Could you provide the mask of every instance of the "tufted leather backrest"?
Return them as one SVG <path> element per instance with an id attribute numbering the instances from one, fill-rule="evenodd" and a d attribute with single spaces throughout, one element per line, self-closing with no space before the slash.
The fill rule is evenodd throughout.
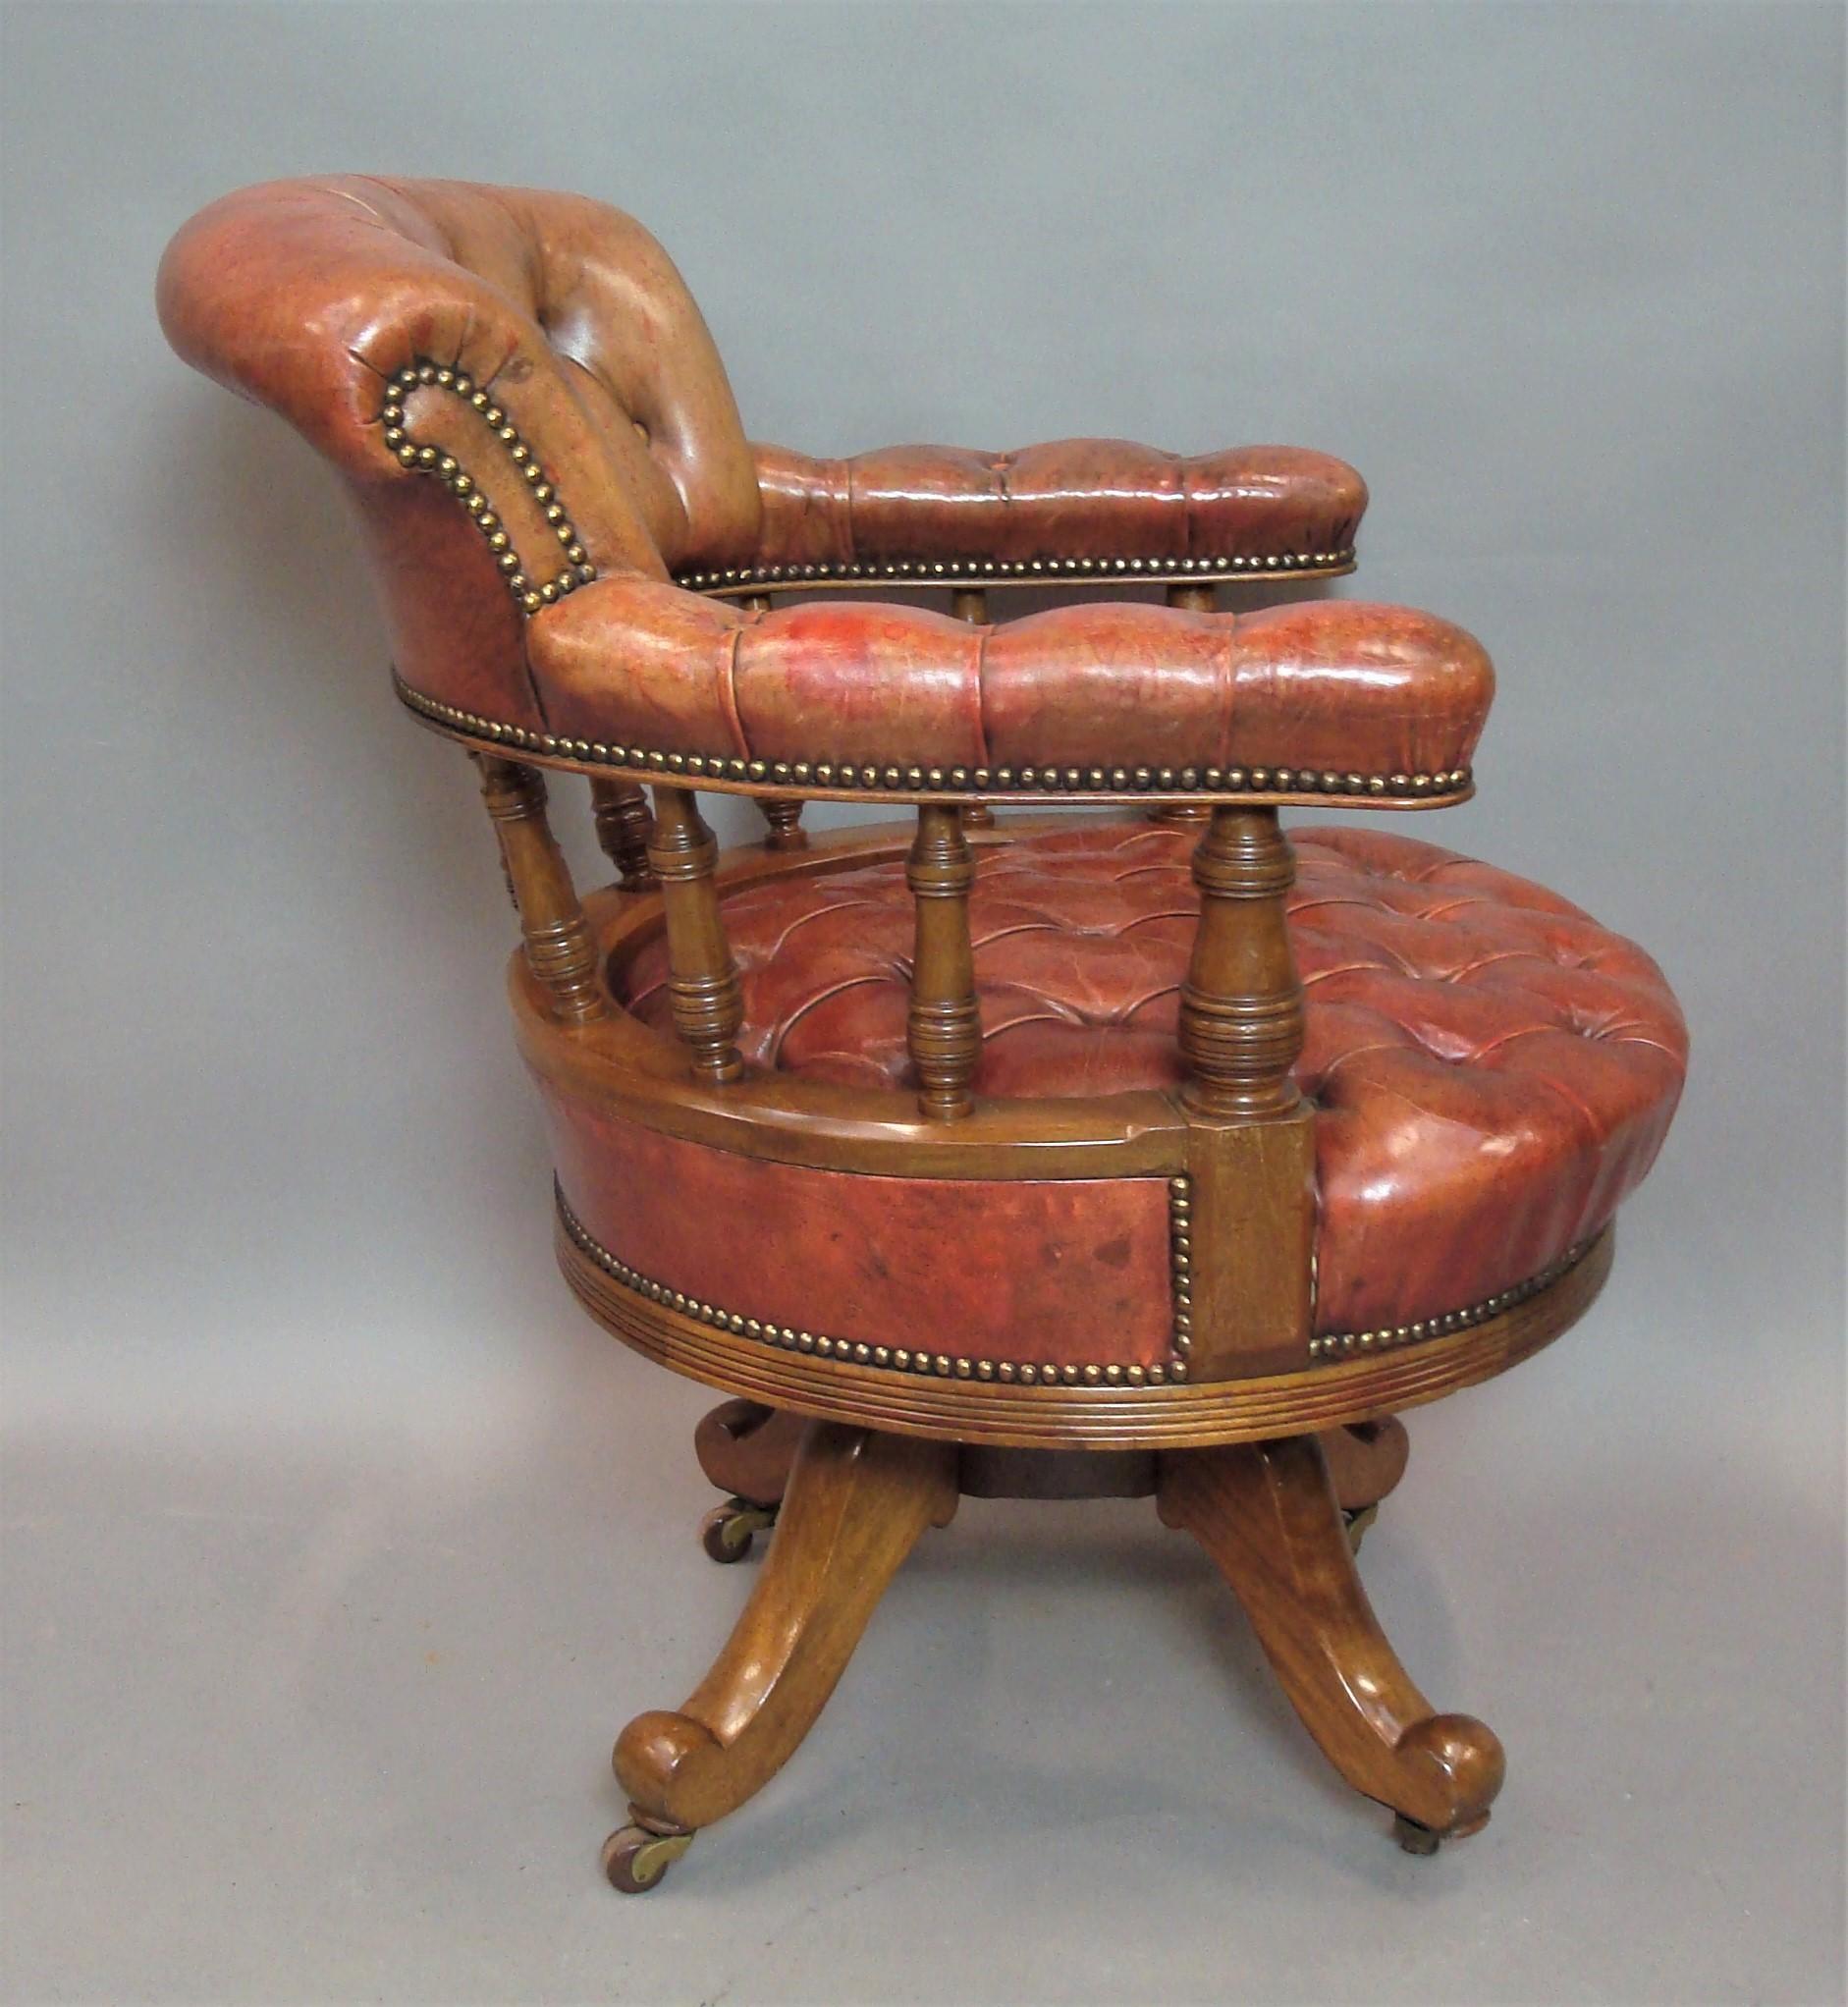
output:
<path id="1" fill-rule="evenodd" d="M 624 212 L 576 195 L 447 182 L 343 177 L 263 184 L 214 202 L 181 230 L 162 260 L 158 292 L 162 324 L 180 354 L 216 380 L 281 412 L 346 474 L 369 531 L 402 672 L 498 716 L 534 716 L 521 637 L 522 594 L 612 570 L 665 577 L 670 568 L 740 562 L 757 548 L 762 511 L 752 461 L 725 372 L 697 308 L 661 246 Z M 444 484 L 417 475 L 462 468 L 472 493 L 464 512 Z"/>

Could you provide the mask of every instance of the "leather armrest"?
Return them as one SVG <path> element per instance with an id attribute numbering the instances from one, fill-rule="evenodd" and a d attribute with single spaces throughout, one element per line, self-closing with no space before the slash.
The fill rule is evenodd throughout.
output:
<path id="1" fill-rule="evenodd" d="M 1368 499 L 1365 484 L 1354 468 L 1324 454 L 1260 445 L 1187 458 L 1124 441 L 1075 438 L 998 455 L 939 446 L 897 446 L 842 460 L 817 460 L 774 445 L 753 446 L 764 519 L 754 571 L 825 575 L 894 572 L 900 565 L 1053 571 L 1197 568 L 1209 575 L 1234 570 L 1337 570 L 1351 564 L 1354 537 Z"/>
<path id="2" fill-rule="evenodd" d="M 1155 791 L 1440 799 L 1461 796 L 1494 687 L 1484 650 L 1464 631 L 1419 612 L 1352 602 L 1300 603 L 1234 616 L 1130 603 L 1078 604 L 997 624 L 973 625 L 933 612 L 878 603 L 796 604 L 753 614 L 641 577 L 607 577 L 543 610 L 526 627 L 535 694 L 564 753 L 588 744 L 591 756 L 800 794 L 868 787 L 985 793 Z"/>

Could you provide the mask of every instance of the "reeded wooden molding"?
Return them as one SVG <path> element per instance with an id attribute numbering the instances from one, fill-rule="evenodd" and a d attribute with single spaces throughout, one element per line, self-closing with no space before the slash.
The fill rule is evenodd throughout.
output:
<path id="1" fill-rule="evenodd" d="M 567 1024 L 580 1024 L 606 1016 L 609 1005 L 599 974 L 596 944 L 547 821 L 545 782 L 536 770 L 503 758 L 478 753 L 475 757 L 485 805 L 495 827 L 506 875 L 519 916 L 527 963 L 545 991 L 553 1016 Z"/>
<path id="2" fill-rule="evenodd" d="M 1026 1499 L 1130 1498 L 1155 1495 L 1158 1485 L 1158 1453 L 1144 1450 L 1024 1450 L 961 1445 L 957 1461 L 957 1485 L 962 1496 Z M 803 1415 L 733 1398 L 706 1412 L 695 1430 L 695 1453 L 708 1483 L 750 1507 L 773 1511 L 783 1497 L 806 1423 Z M 1319 1435 L 1338 1506 L 1347 1517 L 1374 1510 L 1402 1478 L 1408 1455 L 1407 1432 L 1401 1421 L 1388 1419 L 1341 1426 Z"/>
<path id="3" fill-rule="evenodd" d="M 934 1120 L 956 1120 L 973 1108 L 971 1085 L 982 1044 L 967 905 L 974 882 L 974 862 L 956 807 L 945 804 L 920 807 L 916 838 L 906 862 L 906 879 L 915 906 L 914 967 L 907 1020 L 907 1046 L 919 1082 L 919 1106 Z"/>
<path id="4" fill-rule="evenodd" d="M 1329 1365 L 1243 1380 L 1133 1385 L 1012 1384 L 884 1370 L 803 1352 L 673 1308 L 671 1291 L 655 1284 L 653 1295 L 625 1280 L 584 1246 L 561 1214 L 554 1242 L 565 1278 L 597 1321 L 634 1349 L 677 1372 L 734 1396 L 900 1434 L 1021 1448 L 1182 1448 L 1312 1433 L 1418 1406 L 1504 1372 L 1569 1329 L 1594 1302 L 1609 1273 L 1614 1237 L 1607 1227 L 1573 1266 L 1505 1312 L 1418 1344 Z"/>
<path id="5" fill-rule="evenodd" d="M 1188 973 L 1180 993 L 1178 1041 L 1189 1073 L 1181 1093 L 1186 1106 L 1202 1113 L 1246 1121 L 1277 1119 L 1293 1114 L 1300 1101 L 1289 1072 L 1304 1043 L 1304 1002 L 1287 935 L 1283 900 L 1294 879 L 1294 857 L 1278 827 L 1276 809 L 1219 806 L 1195 852 L 1191 871 L 1202 897 L 1202 911 Z"/>
<path id="6" fill-rule="evenodd" d="M 654 821 L 642 787 L 636 783 L 592 777 L 590 782 L 595 824 L 600 846 L 618 870 L 620 884 L 625 892 L 637 893 L 653 890 L 655 882 L 648 860 L 648 844 Z"/>
<path id="7" fill-rule="evenodd" d="M 669 988 L 675 1030 L 690 1053 L 695 1075 L 718 1084 L 740 1076 L 743 1062 L 734 1043 L 742 1022 L 741 991 L 725 933 L 714 874 L 718 851 L 713 833 L 700 816 L 695 795 L 688 789 L 660 786 L 655 788 L 655 822 L 648 848 L 648 860 L 661 886 L 670 963 Z"/>

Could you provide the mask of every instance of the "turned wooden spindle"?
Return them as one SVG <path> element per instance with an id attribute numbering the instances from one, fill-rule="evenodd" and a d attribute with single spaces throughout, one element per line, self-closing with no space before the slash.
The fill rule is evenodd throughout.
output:
<path id="1" fill-rule="evenodd" d="M 1255 1121 L 1284 1118 L 1296 1112 L 1300 1100 L 1289 1071 L 1302 1048 L 1305 1010 L 1287 935 L 1284 900 L 1294 877 L 1294 856 L 1277 824 L 1276 809 L 1217 806 L 1193 856 L 1192 875 L 1202 896 L 1202 910 L 1188 973 L 1180 994 L 1178 1039 L 1188 1075 L 1181 1092 L 1188 1106 L 1206 1114 Z"/>
<path id="2" fill-rule="evenodd" d="M 951 610 L 954 618 L 972 624 L 984 624 L 988 618 L 987 596 L 984 589 L 957 587 L 951 591 Z M 992 808 L 986 803 L 970 803 L 962 809 L 961 818 L 965 828 L 992 828 L 996 822 Z"/>
<path id="3" fill-rule="evenodd" d="M 508 884 L 519 916 L 525 952 L 532 971 L 549 995 L 556 1017 L 567 1023 L 580 1023 L 606 1015 L 608 1005 L 599 974 L 595 943 L 580 906 L 567 865 L 554 841 L 546 815 L 546 787 L 539 771 L 505 758 L 475 754 L 484 802 L 495 826 Z"/>
<path id="4" fill-rule="evenodd" d="M 766 848 L 772 851 L 801 850 L 807 847 L 807 836 L 802 827 L 803 803 L 799 798 L 756 796 L 756 806 L 769 826 L 764 841 Z M 742 611 L 754 620 L 770 612 L 772 601 L 769 595 L 753 594 L 742 598 L 739 603 Z"/>
<path id="5" fill-rule="evenodd" d="M 742 1021 L 741 991 L 726 938 L 714 875 L 718 849 L 713 834 L 700 815 L 693 791 L 659 785 L 654 789 L 655 813 L 647 861 L 661 885 L 669 954 L 669 990 L 675 1029 L 691 1054 L 694 1074 L 715 1084 L 735 1080 L 743 1069 L 734 1042 Z"/>
<path id="6" fill-rule="evenodd" d="M 1213 613 L 1218 607 L 1218 589 L 1213 583 L 1170 583 L 1166 590 L 1166 603 L 1170 607 L 1197 613 Z M 1211 819 L 1212 807 L 1206 803 L 1181 802 L 1160 805 L 1147 811 L 1149 821 L 1169 827 L 1199 829 Z"/>
<path id="7" fill-rule="evenodd" d="M 642 787 L 632 782 L 595 778 L 591 782 L 594 820 L 600 846 L 618 870 L 621 887 L 625 892 L 637 893 L 651 889 L 654 883 L 647 852 L 653 821 Z"/>
<path id="8" fill-rule="evenodd" d="M 1195 1381 L 1297 1369 L 1305 1365 L 1313 1311 L 1315 1117 L 1289 1072 L 1304 1041 L 1304 1005 L 1286 932 L 1285 896 L 1293 877 L 1293 860 L 1273 809 L 1218 806 L 1194 855 L 1193 875 L 1202 896 L 1201 920 L 1180 1000 L 1177 1039 L 1186 1073 L 1180 1093 L 1190 1123 L 1188 1166 L 1192 1224 L 1187 1321 L 1188 1376 Z"/>
<path id="9" fill-rule="evenodd" d="M 972 1107 L 971 1084 L 982 1045 L 967 904 L 974 881 L 974 863 L 957 808 L 947 803 L 919 807 L 917 835 L 907 859 L 906 877 L 915 904 L 914 964 L 906 1042 L 919 1083 L 919 1108 L 931 1119 L 951 1120 L 967 1114 Z"/>
<path id="10" fill-rule="evenodd" d="M 799 798 L 780 797 L 758 797 L 757 806 L 769 826 L 764 840 L 766 848 L 773 851 L 800 850 L 807 847 L 808 839 L 802 824 L 804 804 Z"/>

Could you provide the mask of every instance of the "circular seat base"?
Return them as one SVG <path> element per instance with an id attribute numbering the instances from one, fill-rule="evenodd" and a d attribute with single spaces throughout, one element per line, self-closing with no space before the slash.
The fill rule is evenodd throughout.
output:
<path id="1" fill-rule="evenodd" d="M 1171 1069 L 1172 1035 L 1157 1023 L 1182 974 L 1194 917 L 1187 832 L 1119 820 L 982 833 L 972 920 L 988 1039 L 974 1110 L 954 1123 L 922 1118 L 902 1050 L 853 1032 L 854 1012 L 903 1001 L 909 954 L 885 913 L 913 833 L 892 828 L 836 833 L 797 852 L 735 851 L 720 867 L 720 903 L 743 977 L 745 1071 L 737 1080 L 700 1080 L 665 1018 L 661 895 L 612 890 L 588 900 L 617 1011 L 562 1026 L 522 959 L 514 966 L 515 1019 L 549 1109 L 560 1190 L 560 1254 L 571 1285 L 606 1326 L 660 1361 L 743 1398 L 878 1429 L 1012 1447 L 1161 1448 L 1263 1438 L 1386 1414 L 1495 1374 L 1564 1329 L 1593 1298 L 1607 1267 L 1609 1216 L 1652 1157 L 1680 1081 L 1679 1015 L 1648 957 L 1547 893 L 1426 844 L 1329 830 L 1296 839 L 1304 866 L 1288 917 L 1308 995 L 1309 1035 L 1299 1081 L 1312 1115 L 1317 1215 L 1311 1322 L 1240 1352 L 1214 1323 L 1200 1350 L 1197 1249 L 1212 1248 L 1223 1127 L 1189 1113 L 1169 1073 L 1143 1077 L 1150 1053 Z"/>
<path id="2" fill-rule="evenodd" d="M 734 1332 L 622 1278 L 623 1264 L 592 1240 L 561 1202 L 556 1242 L 561 1269 L 575 1294 L 598 1322 L 637 1351 L 695 1381 L 769 1406 L 896 1434 L 1025 1449 L 1182 1449 L 1314 1433 L 1418 1406 L 1499 1374 L 1556 1338 L 1589 1309 L 1608 1276 L 1614 1232 L 1608 1227 L 1575 1259 L 1520 1295 L 1519 1301 L 1450 1334 L 1297 1372 L 1234 1381 L 1130 1385 L 1009 1383 L 941 1374 L 862 1365 Z"/>

